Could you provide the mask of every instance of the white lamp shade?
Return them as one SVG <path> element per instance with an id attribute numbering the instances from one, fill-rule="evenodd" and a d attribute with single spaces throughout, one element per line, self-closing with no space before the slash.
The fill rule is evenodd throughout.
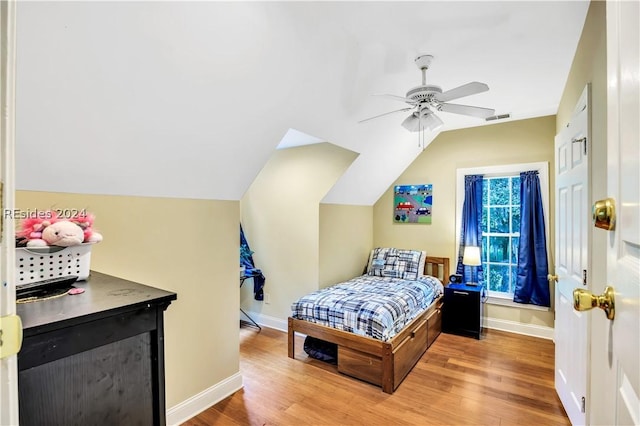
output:
<path id="1" fill-rule="evenodd" d="M 469 266 L 480 266 L 481 264 L 480 252 L 480 248 L 476 246 L 466 246 L 464 249 L 463 259 L 462 264 Z"/>
<path id="2" fill-rule="evenodd" d="M 428 109 L 425 109 L 420 112 L 414 112 L 409 116 L 402 122 L 402 126 L 406 129 L 412 132 L 422 131 L 423 130 L 434 131 L 440 128 L 444 124 L 441 119 L 436 116 Z"/>

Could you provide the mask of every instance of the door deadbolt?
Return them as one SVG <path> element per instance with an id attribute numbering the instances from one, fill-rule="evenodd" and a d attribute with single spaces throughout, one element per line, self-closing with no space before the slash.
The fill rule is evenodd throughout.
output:
<path id="1" fill-rule="evenodd" d="M 613 287 L 607 286 L 603 294 L 599 296 L 593 295 L 590 291 L 577 288 L 573 290 L 574 305 L 574 309 L 578 311 L 585 311 L 597 307 L 603 309 L 608 319 L 613 320 L 615 316 L 615 300 Z"/>
<path id="2" fill-rule="evenodd" d="M 614 199 L 610 198 L 605 199 L 596 201 L 593 206 L 593 218 L 594 226 L 598 228 L 604 229 L 609 231 L 614 229 L 615 225 L 615 204 Z"/>

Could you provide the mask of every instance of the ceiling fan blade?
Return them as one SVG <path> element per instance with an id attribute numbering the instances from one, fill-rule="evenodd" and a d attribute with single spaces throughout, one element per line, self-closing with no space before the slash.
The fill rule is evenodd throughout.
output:
<path id="1" fill-rule="evenodd" d="M 372 96 L 379 96 L 386 97 L 392 99 L 401 101 L 412 104 L 416 104 L 418 102 L 412 99 L 400 96 L 388 94 L 372 94 Z"/>
<path id="2" fill-rule="evenodd" d="M 471 116 L 481 118 L 485 118 L 495 115 L 495 109 L 484 108 L 471 106 L 445 103 L 438 105 L 438 110 L 440 111 Z"/>
<path id="3" fill-rule="evenodd" d="M 401 109 L 392 111 L 378 115 L 364 119 L 359 121 L 359 123 L 365 122 L 373 119 L 398 112 L 407 111 L 413 109 L 413 107 L 408 107 Z"/>
<path id="4" fill-rule="evenodd" d="M 489 90 L 488 85 L 478 82 L 471 82 L 466 84 L 444 92 L 435 94 L 435 99 L 440 102 L 446 102 L 455 99 L 468 96 L 479 93 L 484 92 Z"/>

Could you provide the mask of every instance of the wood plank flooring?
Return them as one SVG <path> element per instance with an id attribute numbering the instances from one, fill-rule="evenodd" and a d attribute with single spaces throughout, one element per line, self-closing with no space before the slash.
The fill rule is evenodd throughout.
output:
<path id="1" fill-rule="evenodd" d="M 552 341 L 491 330 L 487 330 L 482 340 L 441 333 L 393 395 L 384 394 L 380 388 L 337 373 L 335 367 L 307 357 L 301 349 L 297 351 L 295 361 L 287 357 L 287 333 L 265 328 L 259 332 L 250 326 L 240 329 L 240 368 L 244 383 L 244 388 L 184 424 L 188 426 L 231 425 L 461 425 L 465 424 L 500 425 L 571 425 L 554 390 L 554 345 Z M 302 348 L 301 337 L 295 346 Z"/>

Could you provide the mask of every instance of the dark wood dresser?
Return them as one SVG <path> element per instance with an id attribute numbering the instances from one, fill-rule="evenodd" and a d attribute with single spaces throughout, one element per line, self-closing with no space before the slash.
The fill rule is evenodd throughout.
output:
<path id="1" fill-rule="evenodd" d="M 18 356 L 20 425 L 166 425 L 163 316 L 164 311 L 178 296 L 174 293 L 92 271 L 88 280 L 74 283 L 74 287 L 85 289 L 85 293 L 16 305 L 23 324 L 23 344 Z"/>

